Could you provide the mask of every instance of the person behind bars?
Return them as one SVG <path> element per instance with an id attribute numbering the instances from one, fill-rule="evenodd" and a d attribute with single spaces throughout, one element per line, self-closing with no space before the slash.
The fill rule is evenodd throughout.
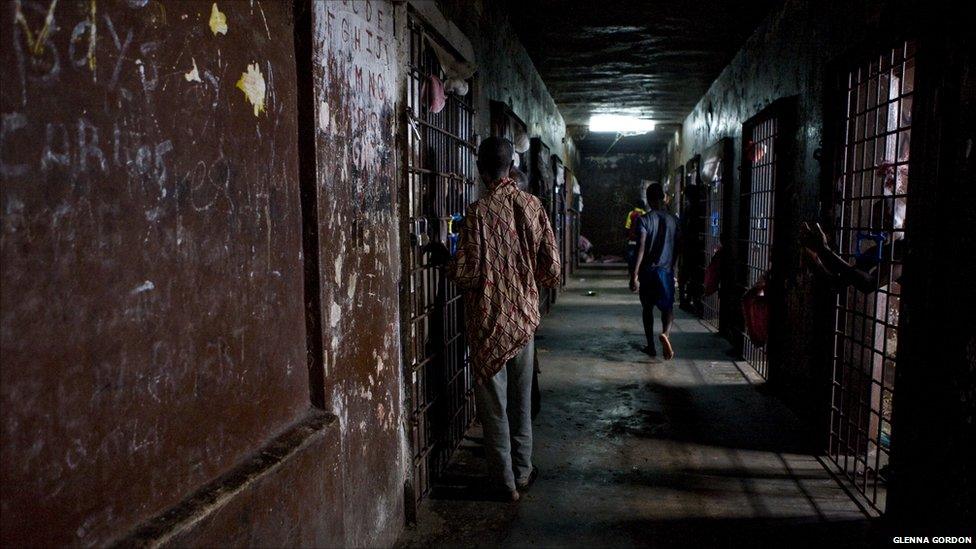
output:
<path id="1" fill-rule="evenodd" d="M 637 252 L 637 246 L 639 238 L 638 229 L 638 222 L 641 216 L 646 215 L 646 204 L 642 197 L 628 213 L 625 219 L 624 227 L 626 239 L 625 257 L 628 269 L 629 278 L 633 277 L 636 262 Z"/>
<path id="2" fill-rule="evenodd" d="M 474 391 L 479 418 L 484 430 L 484 441 L 492 489 L 506 501 L 517 501 L 539 473 L 532 463 L 531 397 L 535 330 L 539 323 L 539 287 L 555 288 L 560 284 L 560 261 L 558 247 L 547 215 L 539 198 L 519 189 L 511 176 L 513 145 L 505 139 L 490 136 L 479 146 L 477 165 L 488 192 L 468 207 L 461 230 L 457 254 L 447 265 L 447 276 L 464 291 L 466 337 L 476 384 Z"/>

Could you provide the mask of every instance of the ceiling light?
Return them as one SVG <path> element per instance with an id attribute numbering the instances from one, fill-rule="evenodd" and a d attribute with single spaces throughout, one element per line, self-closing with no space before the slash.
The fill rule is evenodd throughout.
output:
<path id="1" fill-rule="evenodd" d="M 656 122 L 632 116 L 600 114 L 590 116 L 589 125 L 590 132 L 607 132 L 627 134 L 642 134 L 654 131 Z"/>

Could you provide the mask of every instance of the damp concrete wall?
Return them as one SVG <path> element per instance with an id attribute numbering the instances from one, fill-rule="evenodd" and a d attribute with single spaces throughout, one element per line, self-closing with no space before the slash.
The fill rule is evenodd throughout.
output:
<path id="1" fill-rule="evenodd" d="M 658 155 L 649 153 L 623 153 L 611 154 L 583 154 L 579 171 L 582 184 L 584 209 L 581 218 L 581 232 L 593 245 L 593 253 L 597 256 L 616 256 L 623 258 L 626 241 L 625 220 L 627 215 L 643 197 L 645 185 L 652 181 L 660 182 L 660 167 Z"/>
<path id="2" fill-rule="evenodd" d="M 725 191 L 732 193 L 732 209 L 725 213 L 729 235 L 738 235 L 739 195 L 741 191 L 742 124 L 779 99 L 795 98 L 795 131 L 785 137 L 795 152 L 776 186 L 784 207 L 777 213 L 790 221 L 777 223 L 775 238 L 796 243 L 800 221 L 820 219 L 822 180 L 825 168 L 818 159 L 823 151 L 824 82 L 827 76 L 828 63 L 865 42 L 864 34 L 880 23 L 881 2 L 813 2 L 802 0 L 790 0 L 767 17 L 710 87 L 683 123 L 681 131 L 672 144 L 672 162 L 678 167 L 726 136 L 733 139 L 734 179 Z M 769 381 L 780 389 L 797 412 L 812 421 L 819 421 L 825 412 L 823 392 L 831 371 L 825 364 L 817 333 L 807 327 L 816 325 L 823 320 L 816 316 L 817 286 L 808 271 L 802 267 L 799 246 L 790 245 L 785 265 L 777 265 L 786 302 L 783 329 L 770 345 Z"/>
<path id="3" fill-rule="evenodd" d="M 725 136 L 734 141 L 735 179 L 725 192 L 733 192 L 732 209 L 726 212 L 731 236 L 738 232 L 742 124 L 779 99 L 795 99 L 795 129 L 784 138 L 794 151 L 776 190 L 784 199 L 783 220 L 776 220 L 777 239 L 784 238 L 785 263 L 775 266 L 780 276 L 778 287 L 787 302 L 770 345 L 769 383 L 808 424 L 813 448 L 822 450 L 826 436 L 830 396 L 833 293 L 803 268 L 797 239 L 800 221 L 828 219 L 832 167 L 823 160 L 836 141 L 824 128 L 825 113 L 829 112 L 827 88 L 834 64 L 853 54 L 865 55 L 909 37 L 919 38 L 921 52 L 928 46 L 932 78 L 927 85 L 919 68 L 917 103 L 927 99 L 927 109 L 916 113 L 912 155 L 930 154 L 925 168 L 912 167 L 913 184 L 924 186 L 909 222 L 919 276 L 928 281 L 945 234 L 974 211 L 971 201 L 950 199 L 948 189 L 972 171 L 972 127 L 951 117 L 972 116 L 972 45 L 960 23 L 959 13 L 912 1 L 827 1 L 788 0 L 762 23 L 685 119 L 681 131 L 668 146 L 671 167 L 680 166 Z M 892 516 L 914 523 L 921 521 L 963 524 L 972 517 L 973 451 L 961 449 L 973 435 L 973 342 L 963 323 L 951 330 L 929 335 L 945 345 L 925 358 L 912 342 L 933 352 L 919 323 L 901 333 L 891 460 L 896 468 L 890 496 Z M 951 290 L 946 284 L 919 281 L 915 299 L 908 288 L 903 303 L 903 319 L 954 315 L 950 302 L 968 294 L 963 284 Z M 928 121 L 928 145 L 917 144 Z M 960 268 L 942 263 L 945 272 L 960 273 Z M 930 481 L 934 469 L 944 469 L 937 482 Z"/>

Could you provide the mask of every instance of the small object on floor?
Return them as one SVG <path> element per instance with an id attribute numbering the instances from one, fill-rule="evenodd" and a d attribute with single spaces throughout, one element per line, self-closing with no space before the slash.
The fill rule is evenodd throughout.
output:
<path id="1" fill-rule="evenodd" d="M 662 345 L 663 355 L 664 360 L 670 360 L 674 358 L 675 353 L 674 353 L 672 345 L 668 336 L 664 334 L 660 334 L 659 339 Z"/>
<path id="2" fill-rule="evenodd" d="M 588 291 L 586 291 L 584 295 L 587 296 L 594 297 L 592 296 L 597 296 L 597 292 L 590 290 Z"/>
<path id="3" fill-rule="evenodd" d="M 644 353 L 653 358 L 657 358 L 656 349 L 653 347 L 649 346 L 645 346 L 640 350 Z"/>
<path id="4" fill-rule="evenodd" d="M 523 482 L 517 482 L 516 487 L 519 492 L 523 492 L 528 491 L 531 486 L 534 482 L 538 476 L 538 467 L 533 466 L 532 470 L 527 480 Z"/>

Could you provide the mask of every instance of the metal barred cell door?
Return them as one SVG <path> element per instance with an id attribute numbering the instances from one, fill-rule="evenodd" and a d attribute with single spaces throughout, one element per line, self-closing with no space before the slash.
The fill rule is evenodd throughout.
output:
<path id="1" fill-rule="evenodd" d="M 772 265 L 777 161 L 776 143 L 779 129 L 779 120 L 771 113 L 763 114 L 745 124 L 743 135 L 744 144 L 743 157 L 744 175 L 742 182 L 739 233 L 739 262 L 737 275 L 740 291 L 744 294 L 761 282 L 766 282 Z M 758 345 L 744 332 L 742 338 L 742 356 L 763 378 L 767 377 L 767 358 L 765 345 Z"/>
<path id="2" fill-rule="evenodd" d="M 561 261 L 561 284 L 565 285 L 567 278 L 567 251 L 565 246 L 566 238 L 566 199 L 565 195 L 567 170 L 558 156 L 553 155 L 554 186 L 553 193 L 553 209 L 552 226 L 556 242 L 559 246 Z M 555 292 L 552 298 L 558 297 Z"/>
<path id="3" fill-rule="evenodd" d="M 702 280 L 708 280 L 707 272 L 712 260 L 722 247 L 721 239 L 722 231 L 722 185 L 703 185 L 702 187 L 705 198 L 705 230 L 702 234 L 702 240 L 705 244 L 705 255 L 702 259 L 703 271 Z M 719 301 L 719 293 L 716 291 L 702 297 L 702 319 L 714 329 L 718 330 L 719 309 L 721 305 Z"/>
<path id="4" fill-rule="evenodd" d="M 844 77 L 844 104 L 840 145 L 835 164 L 835 237 L 840 257 L 853 264 L 868 280 L 841 290 L 836 303 L 831 414 L 828 447 L 830 458 L 873 508 L 883 512 L 885 507 L 898 335 L 902 268 L 905 246 L 905 213 L 909 187 L 909 157 L 915 72 L 915 43 L 908 41 L 849 67 Z"/>
<path id="5" fill-rule="evenodd" d="M 551 155 L 550 148 L 539 137 L 532 137 L 529 154 L 529 192 L 539 197 L 545 210 L 549 216 L 550 224 L 554 222 L 553 210 L 554 206 L 554 185 L 555 173 L 552 162 L 558 157 Z M 548 314 L 556 298 L 557 290 L 548 288 L 539 288 L 539 306 L 541 314 Z"/>
<path id="6" fill-rule="evenodd" d="M 685 195 L 683 215 L 687 221 L 682 224 L 683 234 L 683 245 L 679 279 L 681 292 L 693 312 L 699 316 L 703 314 L 702 296 L 704 287 L 704 276 L 707 263 L 702 262 L 711 258 L 706 249 L 705 236 L 707 231 L 706 212 L 707 206 L 706 201 L 705 186 L 701 184 L 699 175 L 700 156 L 696 155 L 686 163 L 684 174 L 684 184 Z"/>
<path id="7" fill-rule="evenodd" d="M 723 288 L 721 282 L 725 268 L 721 264 L 720 259 L 728 254 L 721 251 L 727 238 L 725 212 L 731 206 L 726 203 L 731 196 L 726 194 L 726 187 L 732 182 L 731 161 L 732 141 L 725 137 L 703 151 L 699 167 L 700 190 L 703 194 L 704 228 L 701 239 L 704 243 L 703 269 L 704 295 L 702 302 L 702 320 L 716 330 L 727 330 L 723 307 L 727 308 L 727 303 L 722 303 Z"/>
<path id="8" fill-rule="evenodd" d="M 409 244 L 404 246 L 403 270 L 403 349 L 409 383 L 408 400 L 413 468 L 412 503 L 416 503 L 429 493 L 433 482 L 446 467 L 451 455 L 460 443 L 475 414 L 472 389 L 472 376 L 468 367 L 461 293 L 445 278 L 443 268 L 432 264 L 425 246 L 434 240 L 453 247 L 459 218 L 473 199 L 476 188 L 472 91 L 463 96 L 448 93 L 443 110 L 433 113 L 425 93 L 429 76 L 445 77 L 430 42 L 439 38 L 411 14 L 408 19 L 409 45 L 406 127 L 406 177 L 403 218 L 409 234 Z"/>

